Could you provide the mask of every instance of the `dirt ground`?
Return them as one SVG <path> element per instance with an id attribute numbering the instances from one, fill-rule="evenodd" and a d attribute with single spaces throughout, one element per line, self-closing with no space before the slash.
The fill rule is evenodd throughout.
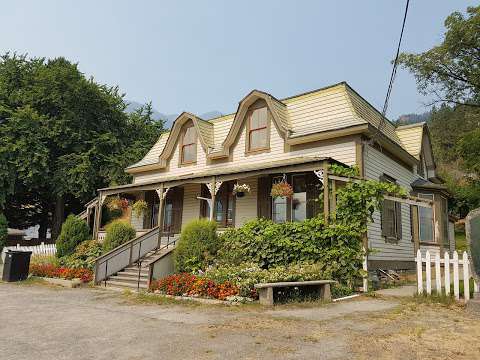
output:
<path id="1" fill-rule="evenodd" d="M 154 296 L 116 293 L 99 289 L 65 289 L 31 282 L 23 285 L 0 283 L 0 359 L 9 359 L 204 359 L 464 359 L 480 359 L 480 315 L 455 305 L 430 304 L 420 300 L 402 300 L 390 297 L 364 297 L 332 304 L 310 304 L 283 305 L 270 309 L 255 305 L 228 306 L 178 302 Z"/>

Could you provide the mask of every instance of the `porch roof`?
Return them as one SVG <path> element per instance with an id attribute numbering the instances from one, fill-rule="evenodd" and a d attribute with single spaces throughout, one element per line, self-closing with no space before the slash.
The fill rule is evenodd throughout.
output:
<path id="1" fill-rule="evenodd" d="M 129 184 L 106 188 L 99 189 L 99 191 L 107 195 L 128 191 L 151 190 L 158 188 L 161 183 L 165 186 L 177 186 L 188 182 L 203 183 L 210 182 L 213 176 L 217 177 L 216 181 L 225 181 L 248 177 L 275 173 L 280 172 L 290 172 L 311 171 L 320 169 L 321 165 L 324 161 L 341 164 L 339 162 L 329 157 L 311 156 L 300 156 L 279 160 L 248 164 L 240 166 L 227 168 L 223 167 L 218 167 L 204 171 L 174 176 L 168 176 L 156 181 Z"/>

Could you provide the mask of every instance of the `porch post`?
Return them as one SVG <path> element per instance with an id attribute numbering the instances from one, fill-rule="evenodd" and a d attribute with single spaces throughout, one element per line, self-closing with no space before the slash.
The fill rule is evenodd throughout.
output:
<path id="1" fill-rule="evenodd" d="M 94 221 L 94 225 L 93 238 L 98 241 L 98 235 L 100 228 L 101 224 L 101 220 L 102 208 L 103 202 L 106 196 L 107 195 L 102 194 L 102 192 L 99 192 L 96 208 Z"/>
<path id="2" fill-rule="evenodd" d="M 210 217 L 210 221 L 213 221 L 215 218 L 214 214 L 215 212 L 215 208 L 216 190 L 216 178 L 217 177 L 213 176 L 211 182 L 210 190 L 211 194 L 211 202 Z"/>
<path id="3" fill-rule="evenodd" d="M 328 223 L 330 210 L 329 207 L 329 182 L 328 169 L 329 167 L 328 160 L 324 160 L 323 163 L 323 176 L 324 204 L 324 217 L 325 223 Z"/>
<path id="4" fill-rule="evenodd" d="M 163 184 L 161 184 L 159 189 L 156 189 L 157 194 L 159 198 L 159 206 L 157 218 L 157 224 L 159 229 L 158 242 L 158 247 L 160 247 L 163 228 L 163 216 L 164 196 L 164 188 Z"/>

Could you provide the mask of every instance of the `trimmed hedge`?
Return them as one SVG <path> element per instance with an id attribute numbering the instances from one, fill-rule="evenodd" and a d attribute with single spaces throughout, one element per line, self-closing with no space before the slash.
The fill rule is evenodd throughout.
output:
<path id="1" fill-rule="evenodd" d="M 59 236 L 56 241 L 56 250 L 57 248 L 56 256 L 59 258 L 70 255 L 74 252 L 77 245 L 90 238 L 90 230 L 86 222 L 78 218 L 74 215 L 69 215 L 65 221 L 62 226 L 61 232 Z"/>
<path id="2" fill-rule="evenodd" d="M 126 242 L 130 241 L 136 237 L 136 232 L 130 223 L 123 220 L 116 220 L 106 226 L 106 234 L 103 246 L 104 251 L 109 251 L 117 247 Z"/>
<path id="3" fill-rule="evenodd" d="M 212 262 L 220 246 L 219 238 L 216 232 L 217 228 L 217 223 L 205 219 L 195 220 L 187 224 L 182 231 L 180 239 L 174 253 L 175 272 L 192 272 L 200 270 L 205 270 Z"/>

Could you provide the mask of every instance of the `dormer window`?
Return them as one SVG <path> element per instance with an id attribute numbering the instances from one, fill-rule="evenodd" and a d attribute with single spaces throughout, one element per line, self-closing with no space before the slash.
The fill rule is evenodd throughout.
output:
<path id="1" fill-rule="evenodd" d="M 247 152 L 255 152 L 269 149 L 269 126 L 268 111 L 267 107 L 260 107 L 262 108 L 253 109 L 249 111 L 247 121 L 247 144 L 246 148 Z"/>
<path id="2" fill-rule="evenodd" d="M 181 146 L 181 164 L 191 164 L 196 162 L 197 153 L 196 150 L 197 136 L 195 128 L 192 123 L 191 125 L 185 128 L 182 139 Z"/>

